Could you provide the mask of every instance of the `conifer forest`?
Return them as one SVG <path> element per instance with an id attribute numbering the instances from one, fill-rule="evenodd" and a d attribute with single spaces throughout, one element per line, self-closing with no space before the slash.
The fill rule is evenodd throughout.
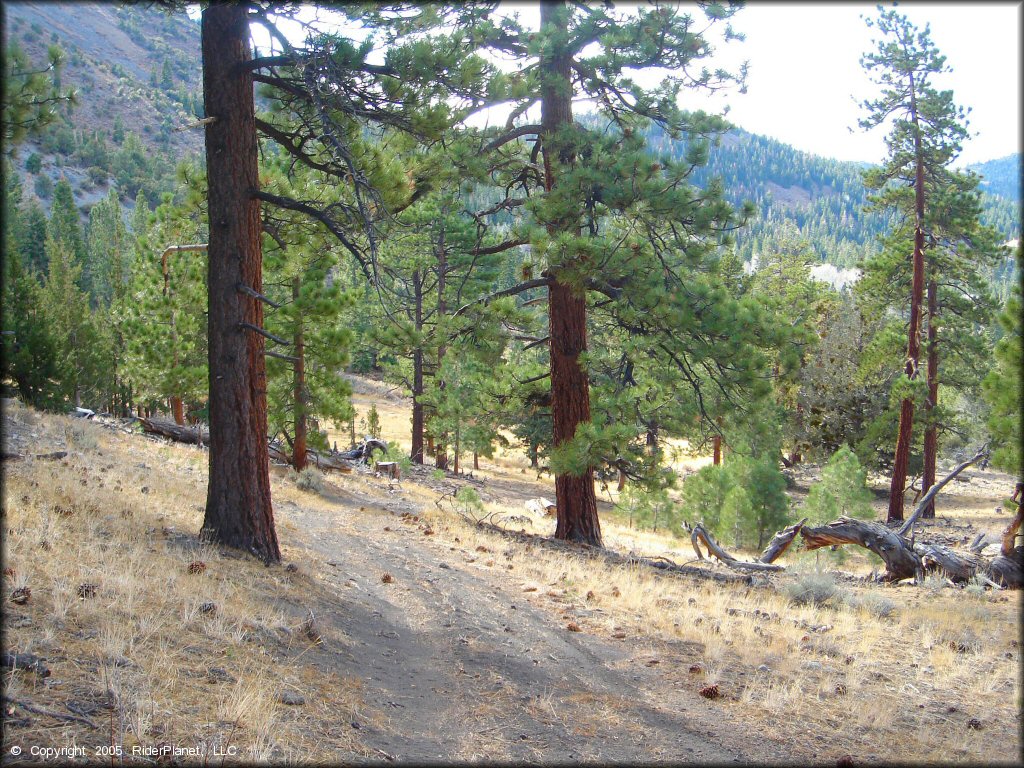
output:
<path id="1" fill-rule="evenodd" d="M 852 130 L 884 136 L 885 153 L 864 164 L 821 157 L 734 125 L 720 109 L 685 106 L 748 88 L 748 64 L 725 65 L 722 51 L 743 48 L 742 3 L 499 2 L 294 4 L 267 0 L 192 5 L 164 3 L 3 4 L 2 434 L 4 763 L 584 762 L 1011 763 L 1021 759 L 1020 590 L 1024 583 L 1022 527 L 1020 154 L 965 167 L 958 160 L 972 136 L 965 96 L 941 85 L 956 61 L 898 7 L 862 6 L 873 44 L 845 66 L 868 77 Z"/>

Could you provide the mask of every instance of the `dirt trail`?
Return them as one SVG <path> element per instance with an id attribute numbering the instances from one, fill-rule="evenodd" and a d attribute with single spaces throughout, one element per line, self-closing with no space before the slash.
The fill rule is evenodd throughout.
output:
<path id="1" fill-rule="evenodd" d="M 746 731 L 731 727 L 696 694 L 691 680 L 687 691 L 679 691 L 668 668 L 653 671 L 644 665 L 652 648 L 569 630 L 547 606 L 530 604 L 514 576 L 503 571 L 502 553 L 492 553 L 494 571 L 480 572 L 465 561 L 476 559 L 398 519 L 397 513 L 419 511 L 411 501 L 395 501 L 382 510 L 378 500 L 349 493 L 334 497 L 346 531 L 337 533 L 337 522 L 289 503 L 288 514 L 311 548 L 332 563 L 327 582 L 337 589 L 338 601 L 318 617 L 349 637 L 343 660 L 347 673 L 363 676 L 366 709 L 390 713 L 387 722 L 359 726 L 364 744 L 405 761 L 450 761 L 454 760 L 648 762 L 663 761 L 738 762 L 793 759 L 783 746 L 737 738 Z M 671 660 L 673 648 L 658 648 L 660 659 Z M 382 582 L 385 571 L 394 581 Z"/>

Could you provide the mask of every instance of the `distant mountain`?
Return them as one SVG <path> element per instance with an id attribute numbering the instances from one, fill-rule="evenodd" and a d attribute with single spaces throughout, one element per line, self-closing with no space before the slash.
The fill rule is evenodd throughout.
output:
<path id="1" fill-rule="evenodd" d="M 719 146 L 711 148 L 708 165 L 694 173 L 698 185 L 713 177 L 720 177 L 729 200 L 737 205 L 748 199 L 755 203 L 759 215 L 736 235 L 738 253 L 747 262 L 776 236 L 784 222 L 790 222 L 813 248 L 820 260 L 841 268 L 850 268 L 878 249 L 878 238 L 891 228 L 890 213 L 865 211 L 868 202 L 861 175 L 868 164 L 834 160 L 813 155 L 773 139 L 734 129 L 722 138 Z M 983 222 L 994 226 L 1007 240 L 1020 237 L 1020 206 L 1011 199 L 990 193 L 992 183 L 983 193 Z M 685 142 L 672 141 L 660 130 L 651 130 L 652 152 L 679 160 L 685 153 Z M 994 161 L 984 166 L 1003 167 L 1004 161 Z"/>
<path id="2" fill-rule="evenodd" d="M 1019 152 L 1002 158 L 968 166 L 969 169 L 974 171 L 983 177 L 982 187 L 987 193 L 1003 197 L 1018 203 L 1021 201 L 1021 156 Z"/>
<path id="3" fill-rule="evenodd" d="M 154 206 L 162 193 L 175 190 L 174 168 L 185 157 L 202 161 L 203 131 L 184 129 L 203 114 L 201 92 L 200 25 L 181 11 L 169 13 L 149 4 L 11 2 L 3 4 L 5 41 L 16 41 L 34 61 L 42 61 L 51 42 L 60 45 L 68 56 L 63 81 L 79 90 L 79 104 L 39 139 L 20 147 L 14 165 L 27 192 L 36 194 L 47 208 L 54 182 L 63 175 L 71 182 L 82 215 L 115 184 L 124 203 L 129 207 L 140 189 Z M 877 238 L 889 228 L 889 213 L 865 211 L 867 201 L 860 174 L 866 165 L 818 157 L 771 139 L 736 129 L 725 135 L 695 179 L 700 184 L 717 175 L 734 205 L 751 199 L 759 215 L 736 235 L 737 252 L 746 261 L 770 246 L 785 224 L 790 224 L 811 244 L 821 262 L 843 269 L 853 268 L 878 247 Z M 1020 237 L 1020 155 L 973 166 L 985 179 L 984 217 L 1009 240 Z M 686 143 L 672 141 L 654 129 L 649 136 L 654 154 L 681 159 Z"/>
<path id="4" fill-rule="evenodd" d="M 51 185 L 63 174 L 72 184 L 77 202 L 83 211 L 106 194 L 111 183 L 116 183 L 123 201 L 129 204 L 141 188 L 154 205 L 162 192 L 174 188 L 173 169 L 179 160 L 203 152 L 202 130 L 177 131 L 202 113 L 202 78 L 199 24 L 181 12 L 168 13 L 148 4 L 13 2 L 3 4 L 4 42 L 16 42 L 33 61 L 44 61 L 48 45 L 58 44 L 67 56 L 62 81 L 78 90 L 78 103 L 39 139 L 19 147 L 14 166 L 48 208 Z M 34 153 L 41 161 L 41 170 L 29 175 L 24 165 Z"/>

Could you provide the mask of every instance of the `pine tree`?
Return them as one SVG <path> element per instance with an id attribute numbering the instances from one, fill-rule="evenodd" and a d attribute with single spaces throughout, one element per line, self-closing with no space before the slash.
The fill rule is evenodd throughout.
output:
<path id="1" fill-rule="evenodd" d="M 33 64 L 16 43 L 5 44 L 2 54 L 3 68 L 2 130 L 6 152 L 11 152 L 28 137 L 37 135 L 56 120 L 61 106 L 72 106 L 77 98 L 74 90 L 62 88 L 60 76 L 64 63 L 64 54 L 58 46 L 52 45 L 48 48 L 46 64 Z"/>
<path id="2" fill-rule="evenodd" d="M 23 268 L 21 254 L 13 241 L 12 230 L 17 227 L 9 213 L 4 219 L 9 226 L 4 233 L 2 299 L 0 303 L 0 324 L 4 332 L 2 337 L 3 347 L 0 362 L 3 381 L 13 381 L 20 396 L 33 407 L 43 409 L 55 409 L 62 402 L 58 381 L 59 374 L 57 343 L 51 330 L 49 317 L 44 310 L 42 289 L 38 279 L 31 271 Z"/>
<path id="3" fill-rule="evenodd" d="M 918 379 L 922 334 L 921 319 L 925 288 L 925 244 L 926 214 L 928 210 L 926 168 L 941 169 L 955 158 L 967 133 L 963 111 L 953 104 L 951 91 L 939 92 L 931 84 L 931 77 L 947 70 L 945 60 L 931 40 L 928 26 L 920 32 L 903 16 L 894 11 L 881 11 L 878 20 L 866 20 L 869 27 L 877 28 L 882 37 L 875 51 L 862 56 L 862 66 L 873 75 L 882 92 L 879 98 L 862 102 L 867 116 L 860 121 L 861 127 L 868 130 L 894 120 L 886 141 L 890 156 L 883 166 L 865 173 L 865 186 L 878 191 L 872 200 L 873 205 L 885 207 L 903 201 L 909 204 L 909 190 L 913 191 L 913 240 L 912 277 L 909 298 L 904 304 L 910 310 L 905 373 L 906 383 L 901 386 L 901 407 L 887 518 L 890 522 L 903 520 L 904 491 L 912 438 L 915 398 L 913 382 Z"/>
<path id="4" fill-rule="evenodd" d="M 90 211 L 86 253 L 87 257 L 83 275 L 84 286 L 96 306 L 108 306 L 116 294 L 123 293 L 130 271 L 129 243 L 127 229 L 124 223 L 121 206 L 116 191 L 112 189 L 105 198 L 96 203 Z"/>
<path id="5" fill-rule="evenodd" d="M 906 294 L 894 298 L 893 294 L 907 289 L 907 269 L 902 256 L 910 246 L 909 222 L 913 221 L 913 259 L 909 277 L 910 311 L 906 379 L 893 388 L 902 398 L 890 496 L 889 520 L 902 520 L 903 490 L 911 450 L 915 402 L 923 403 L 923 493 L 934 484 L 939 433 L 952 420 L 939 404 L 939 380 L 963 390 L 977 389 L 978 377 L 969 371 L 972 359 L 979 365 L 988 355 L 976 326 L 989 324 L 994 306 L 984 274 L 993 268 L 999 256 L 995 231 L 981 226 L 977 176 L 948 170 L 968 133 L 965 112 L 954 104 L 950 91 L 938 91 L 929 84 L 932 76 L 949 70 L 931 40 L 927 26 L 922 33 L 893 11 L 883 12 L 874 24 L 886 38 L 863 61 L 884 88 L 880 99 L 863 103 L 869 114 L 860 124 L 871 129 L 893 115 L 896 119 L 887 140 L 891 157 L 883 167 L 866 173 L 865 184 L 876 192 L 871 198 L 873 207 L 901 212 L 906 225 L 892 230 L 881 254 L 865 264 L 865 283 L 857 289 L 877 306 L 906 306 Z M 927 360 L 925 382 L 918 375 L 923 341 Z M 947 359 L 940 374 L 939 358 Z M 931 505 L 925 516 L 935 515 Z"/>
<path id="6" fill-rule="evenodd" d="M 1021 416 L 1023 391 L 1022 386 L 1022 370 L 1024 358 L 1022 353 L 1021 314 L 1021 299 L 1024 288 L 1021 283 L 1024 273 L 1019 268 L 1022 262 L 1022 251 L 1019 245 L 1016 256 L 1018 267 L 1018 282 L 999 317 L 1003 335 L 996 345 L 994 352 L 994 366 L 983 382 L 985 397 L 991 408 L 988 423 L 993 443 L 992 463 L 1004 471 L 1016 474 L 1019 480 L 1024 480 L 1024 459 L 1021 446 Z"/>
<path id="7" fill-rule="evenodd" d="M 71 186 L 64 175 L 56 184 L 48 229 L 48 233 L 53 240 L 62 244 L 69 252 L 74 263 L 80 270 L 84 267 L 86 260 L 86 250 L 79 213 L 76 207 Z"/>
<path id="8" fill-rule="evenodd" d="M 263 329 L 263 304 L 239 288 L 262 293 L 260 202 L 253 196 L 259 189 L 257 146 L 252 74 L 247 66 L 251 58 L 247 11 L 245 5 L 216 5 L 205 8 L 202 15 L 202 47 L 205 105 L 219 120 L 206 126 L 206 160 L 210 228 L 208 258 L 208 292 L 210 470 L 203 534 L 215 541 L 255 553 L 268 562 L 279 562 L 281 555 L 276 534 L 270 495 L 264 339 L 255 329 Z"/>
<path id="9" fill-rule="evenodd" d="M 866 470 L 862 468 L 854 452 L 847 446 L 842 446 L 832 456 L 822 471 L 820 480 L 812 486 L 801 511 L 814 524 L 823 524 L 837 519 L 841 516 L 870 519 L 874 515 L 871 505 L 871 494 L 866 485 Z"/>

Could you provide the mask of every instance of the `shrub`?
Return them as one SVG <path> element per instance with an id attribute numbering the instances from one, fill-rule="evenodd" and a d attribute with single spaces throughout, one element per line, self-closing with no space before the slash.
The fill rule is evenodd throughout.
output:
<path id="1" fill-rule="evenodd" d="M 732 485 L 741 485 L 749 496 L 749 506 L 739 520 L 741 539 L 744 545 L 761 549 L 770 535 L 790 523 L 789 500 L 785 493 L 786 481 L 774 458 L 768 457 L 750 459 L 734 456 L 727 470 Z"/>
<path id="2" fill-rule="evenodd" d="M 823 606 L 829 604 L 839 604 L 844 602 L 841 589 L 830 574 L 816 569 L 799 575 L 796 581 L 786 585 L 785 592 L 793 603 L 797 605 L 808 605 Z"/>
<path id="3" fill-rule="evenodd" d="M 464 516 L 476 519 L 477 516 L 484 511 L 484 505 L 482 500 L 476 490 L 468 486 L 464 486 L 457 491 L 455 498 L 455 506 L 457 511 Z"/>
<path id="4" fill-rule="evenodd" d="M 714 531 L 715 535 L 725 547 L 738 547 L 742 545 L 741 522 L 748 515 L 752 505 L 751 499 L 745 488 L 740 485 L 735 485 L 726 492 L 722 507 L 718 526 Z"/>
<path id="5" fill-rule="evenodd" d="M 33 153 L 26 159 L 26 170 L 28 173 L 35 174 L 41 170 L 42 162 L 41 156 L 37 153 Z"/>
<path id="6" fill-rule="evenodd" d="M 833 454 L 823 469 L 820 481 L 813 485 L 802 508 L 802 514 L 807 516 L 811 523 L 817 524 L 829 522 L 843 516 L 866 519 L 875 516 L 871 506 L 871 494 L 866 485 L 866 471 L 861 465 L 855 453 L 848 446 L 843 446 Z"/>
<path id="7" fill-rule="evenodd" d="M 295 477 L 295 484 L 298 489 L 311 493 L 322 494 L 325 488 L 325 478 L 322 472 L 315 467 L 311 466 L 307 466 L 300 471 Z"/>

